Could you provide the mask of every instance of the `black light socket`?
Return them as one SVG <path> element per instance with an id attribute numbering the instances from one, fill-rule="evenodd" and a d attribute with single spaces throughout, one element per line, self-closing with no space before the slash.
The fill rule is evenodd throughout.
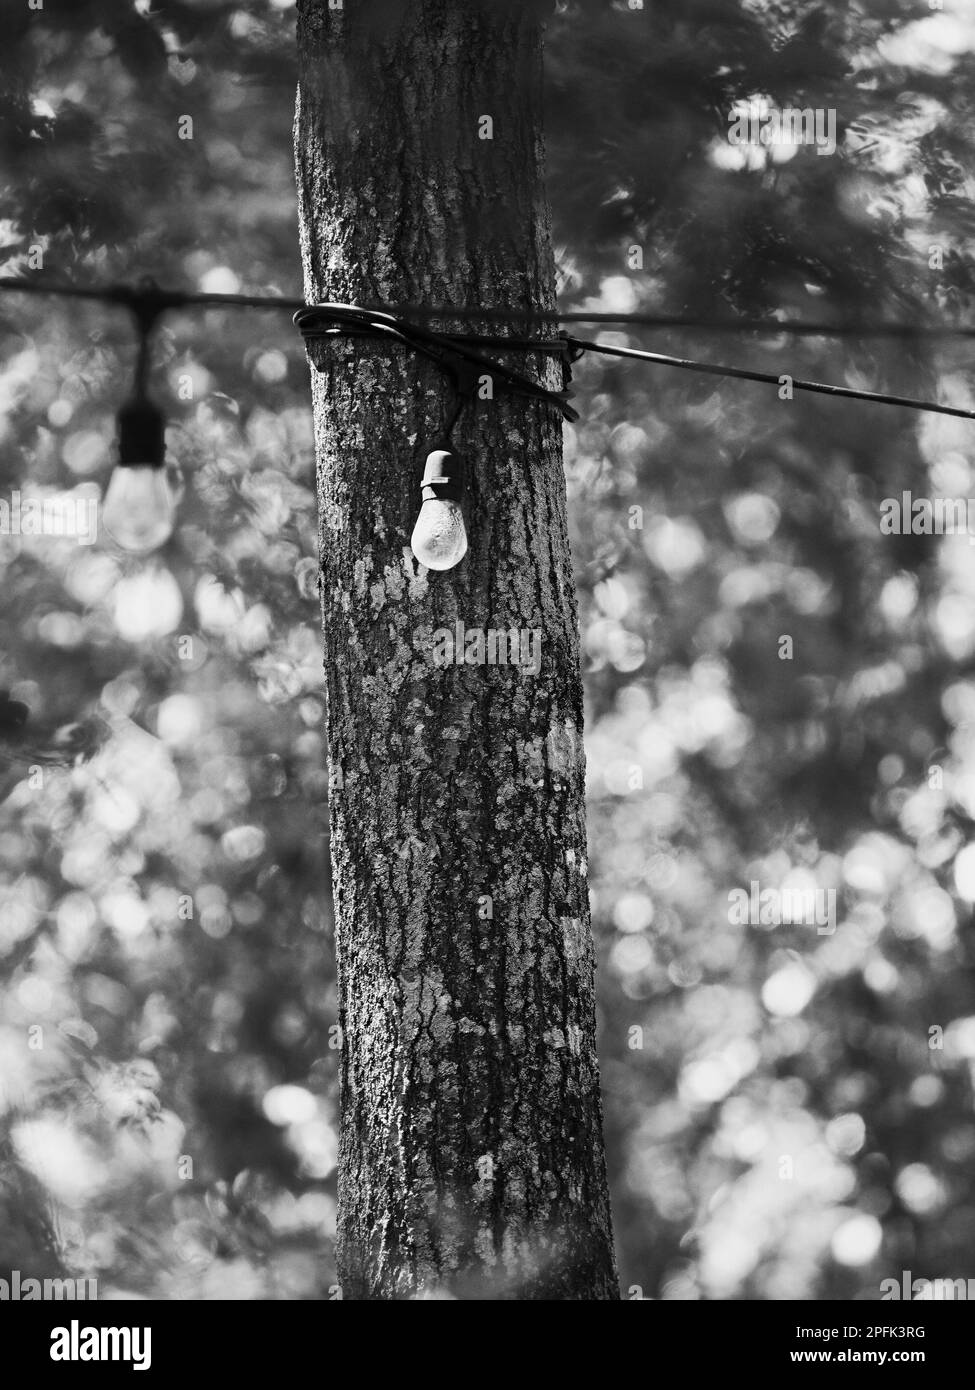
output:
<path id="1" fill-rule="evenodd" d="M 122 406 L 118 416 L 119 442 L 119 466 L 147 465 L 161 469 L 165 459 L 165 422 L 161 412 L 149 400 L 135 399 Z"/>
<path id="2" fill-rule="evenodd" d="M 468 467 L 465 457 L 448 449 L 438 448 L 428 453 L 421 485 L 421 494 L 423 502 L 435 500 L 462 502 L 466 492 L 468 476 Z"/>

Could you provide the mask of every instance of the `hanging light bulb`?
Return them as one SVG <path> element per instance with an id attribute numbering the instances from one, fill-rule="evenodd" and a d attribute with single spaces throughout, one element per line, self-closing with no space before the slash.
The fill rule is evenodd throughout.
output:
<path id="1" fill-rule="evenodd" d="M 102 503 L 101 517 L 104 527 L 123 549 L 136 553 L 146 553 L 160 547 L 172 534 L 176 517 L 176 496 L 166 474 L 164 455 L 164 420 L 158 409 L 146 397 L 138 397 L 122 407 L 119 416 L 119 458 Z"/>
<path id="2" fill-rule="evenodd" d="M 467 552 L 468 545 L 461 504 L 465 495 L 467 475 L 466 461 L 461 456 L 449 449 L 438 448 L 428 454 L 421 486 L 422 504 L 411 538 L 411 546 L 416 559 L 430 570 L 445 571 L 457 565 Z"/>

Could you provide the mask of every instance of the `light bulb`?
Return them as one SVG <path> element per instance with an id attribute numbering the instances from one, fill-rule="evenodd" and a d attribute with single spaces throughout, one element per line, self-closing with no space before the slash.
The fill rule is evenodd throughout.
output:
<path id="1" fill-rule="evenodd" d="M 151 464 L 119 464 L 114 470 L 102 504 L 101 519 L 106 530 L 123 549 L 137 553 L 146 553 L 160 547 L 173 533 L 176 515 L 176 498 L 163 467 Z"/>
<path id="2" fill-rule="evenodd" d="M 171 536 L 175 524 L 177 500 L 165 469 L 164 420 L 159 410 L 142 395 L 138 395 L 119 410 L 119 461 L 113 472 L 102 503 L 101 518 L 105 528 L 122 548 L 137 553 L 146 553 L 159 547 Z"/>
<path id="3" fill-rule="evenodd" d="M 427 568 L 438 571 L 446 571 L 458 564 L 467 552 L 468 544 L 461 505 L 466 487 L 466 465 L 462 457 L 448 450 L 440 449 L 431 452 L 427 457 L 422 484 L 422 504 L 411 538 L 411 547 L 417 560 Z"/>
<path id="4" fill-rule="evenodd" d="M 440 571 L 446 571 L 457 565 L 466 553 L 468 546 L 462 510 L 459 504 L 453 501 L 434 499 L 423 502 L 411 539 L 411 547 L 417 560 L 429 569 Z"/>

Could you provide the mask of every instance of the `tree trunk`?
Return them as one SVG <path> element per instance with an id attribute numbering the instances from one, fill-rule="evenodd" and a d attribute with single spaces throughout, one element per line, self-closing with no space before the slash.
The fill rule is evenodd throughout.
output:
<path id="1" fill-rule="evenodd" d="M 587 883 L 578 623 L 566 528 L 560 418 L 550 404 L 501 394 L 466 411 L 454 438 L 471 465 L 468 556 L 450 572 L 426 571 L 409 550 L 424 461 L 449 412 L 450 394 L 437 370 L 397 346 L 335 340 L 310 346 L 317 446 L 337 956 L 343 1032 L 338 1266 L 344 1298 L 618 1299 L 602 1137 Z M 542 185 L 540 28 L 531 4 L 444 0 L 298 0 L 300 78 L 296 122 L 296 154 L 306 298 L 311 302 L 443 304 L 534 310 L 555 307 L 550 222 Z M 476 633 L 503 629 L 524 635 L 506 664 L 484 664 Z M 541 356 L 510 353 L 503 361 L 558 389 L 561 368 Z M 460 621 L 467 638 L 444 666 Z M 467 331 L 504 332 L 486 321 Z"/>

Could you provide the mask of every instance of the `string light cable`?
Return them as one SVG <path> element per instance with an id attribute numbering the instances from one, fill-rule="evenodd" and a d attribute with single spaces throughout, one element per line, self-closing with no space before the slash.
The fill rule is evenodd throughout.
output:
<path id="1" fill-rule="evenodd" d="M 544 325 L 571 323 L 831 338 L 891 338 L 909 341 L 975 337 L 975 328 L 967 326 L 892 323 L 824 324 L 778 319 L 709 319 L 664 315 L 545 311 L 532 313 L 478 307 L 311 304 L 281 296 L 182 292 L 162 289 L 148 278 L 133 286 L 92 287 L 0 277 L 0 291 L 94 301 L 125 308 L 134 316 L 139 341 L 133 394 L 118 416 L 118 459 L 102 505 L 105 526 L 123 548 L 143 553 L 165 543 L 175 526 L 176 500 L 165 469 L 163 416 L 148 394 L 151 335 L 163 313 L 180 310 L 234 308 L 289 311 L 306 344 L 344 338 L 397 344 L 434 364 L 448 378 L 454 405 L 441 436 L 428 451 L 421 487 L 422 506 L 413 537 L 415 555 L 431 569 L 450 569 L 468 549 L 462 511 L 469 466 L 453 447 L 451 436 L 462 411 L 477 398 L 485 378 L 491 383 L 488 399 L 497 391 L 550 404 L 569 422 L 580 418 L 569 402 L 572 365 L 588 353 L 710 375 L 766 383 L 806 392 L 975 420 L 975 410 L 942 403 L 707 362 L 575 337 L 567 332 L 541 337 Z M 562 363 L 563 388 L 554 391 L 486 353 L 496 352 L 552 355 Z M 433 331 L 420 320 L 500 323 L 525 330 L 525 336 Z"/>

